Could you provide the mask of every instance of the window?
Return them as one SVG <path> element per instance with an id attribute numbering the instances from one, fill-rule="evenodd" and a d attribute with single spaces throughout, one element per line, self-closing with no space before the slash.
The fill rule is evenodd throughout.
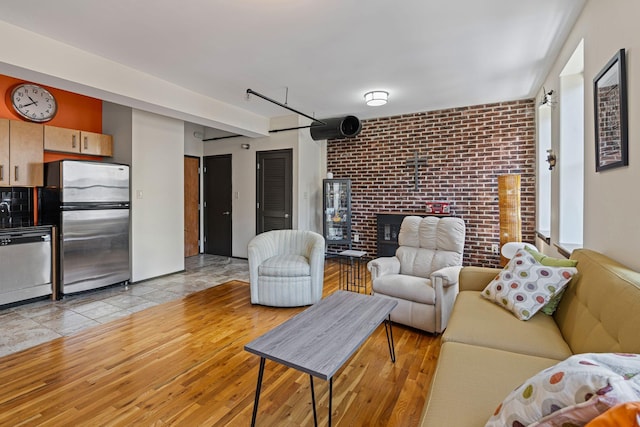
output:
<path id="1" fill-rule="evenodd" d="M 536 231 L 542 236 L 549 239 L 551 234 L 551 171 L 548 166 L 547 160 L 547 150 L 552 149 L 551 140 L 552 136 L 551 121 L 551 105 L 546 104 L 538 106 L 538 114 L 537 131 L 538 137 L 537 158 L 537 206 L 536 210 L 537 214 L 537 218 Z"/>
<path id="2" fill-rule="evenodd" d="M 559 246 L 569 252 L 575 248 L 582 247 L 583 241 L 584 172 L 584 77 L 583 42 L 582 40 L 560 74 L 560 135 L 558 159 L 559 183 Z"/>

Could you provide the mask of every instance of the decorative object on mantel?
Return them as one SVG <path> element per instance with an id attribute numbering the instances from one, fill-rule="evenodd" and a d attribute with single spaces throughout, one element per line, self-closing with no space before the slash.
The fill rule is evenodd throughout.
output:
<path id="1" fill-rule="evenodd" d="M 438 201 L 430 201 L 426 203 L 426 213 L 433 215 L 446 215 L 450 214 L 450 205 L 448 202 Z"/>
<path id="2" fill-rule="evenodd" d="M 418 168 L 422 165 L 427 166 L 427 157 L 419 158 L 418 151 L 414 151 L 413 159 L 409 160 L 406 160 L 406 167 L 414 167 L 414 189 L 416 192 L 419 188 L 418 181 Z"/>
<path id="3" fill-rule="evenodd" d="M 509 242 L 521 242 L 522 238 L 521 227 L 520 179 L 520 174 L 508 174 L 498 176 L 499 215 L 500 247 Z M 501 265 L 505 266 L 508 260 L 501 254 Z"/>
<path id="4" fill-rule="evenodd" d="M 547 150 L 547 156 L 546 160 L 549 164 L 549 171 L 553 170 L 556 165 L 557 159 L 557 157 L 552 148 Z"/>
<path id="5" fill-rule="evenodd" d="M 628 165 L 628 121 L 626 75 L 625 49 L 620 49 L 616 54 L 594 78 L 594 107 L 595 119 L 594 123 L 595 135 L 596 172 Z"/>
<path id="6" fill-rule="evenodd" d="M 369 106 L 381 106 L 387 104 L 389 92 L 385 91 L 378 90 L 376 91 L 371 91 L 364 94 L 365 103 Z"/>

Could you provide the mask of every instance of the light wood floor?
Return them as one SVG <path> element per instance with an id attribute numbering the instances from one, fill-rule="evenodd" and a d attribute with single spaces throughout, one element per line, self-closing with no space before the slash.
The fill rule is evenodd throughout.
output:
<path id="1" fill-rule="evenodd" d="M 262 307 L 250 305 L 248 284 L 235 281 L 200 292 L 67 337 L 58 339 L 0 359 L 0 425 L 96 426 L 100 425 L 129 426 L 136 425 L 233 426 L 250 424 L 260 358 L 243 350 L 243 345 L 303 310 Z M 397 359 L 395 365 L 390 361 L 384 328 L 382 324 L 334 377 L 333 424 L 340 426 L 412 426 L 418 423 L 439 350 L 441 339 L 398 325 L 393 330 Z M 267 360 L 257 420 L 257 426 L 292 426 L 313 425 L 308 375 Z M 319 423 L 326 426 L 328 406 L 328 383 L 316 379 L 315 384 Z M 325 295 L 338 289 L 337 267 L 333 262 L 327 262 L 325 278 Z"/>

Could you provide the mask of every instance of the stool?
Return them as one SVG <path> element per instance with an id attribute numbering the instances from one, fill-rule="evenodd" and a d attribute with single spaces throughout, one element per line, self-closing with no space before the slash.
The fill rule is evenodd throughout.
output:
<path id="1" fill-rule="evenodd" d="M 338 253 L 339 265 L 339 289 L 343 290 L 352 291 L 360 293 L 361 291 L 365 294 L 368 294 L 367 290 L 368 272 L 366 266 L 368 260 L 367 256 L 367 252 L 354 250 L 346 250 Z"/>

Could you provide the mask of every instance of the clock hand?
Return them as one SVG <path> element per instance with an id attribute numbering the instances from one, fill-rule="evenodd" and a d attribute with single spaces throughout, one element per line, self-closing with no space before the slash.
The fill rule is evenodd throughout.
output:
<path id="1" fill-rule="evenodd" d="M 38 103 L 38 102 L 34 100 L 34 99 L 29 96 L 28 97 L 32 102 L 32 104 L 27 104 L 30 105 L 34 104 L 37 105 Z"/>
<path id="2" fill-rule="evenodd" d="M 34 101 L 28 104 L 23 104 L 22 107 L 30 106 L 31 105 L 35 105 L 33 104 L 37 105 L 37 102 Z"/>

